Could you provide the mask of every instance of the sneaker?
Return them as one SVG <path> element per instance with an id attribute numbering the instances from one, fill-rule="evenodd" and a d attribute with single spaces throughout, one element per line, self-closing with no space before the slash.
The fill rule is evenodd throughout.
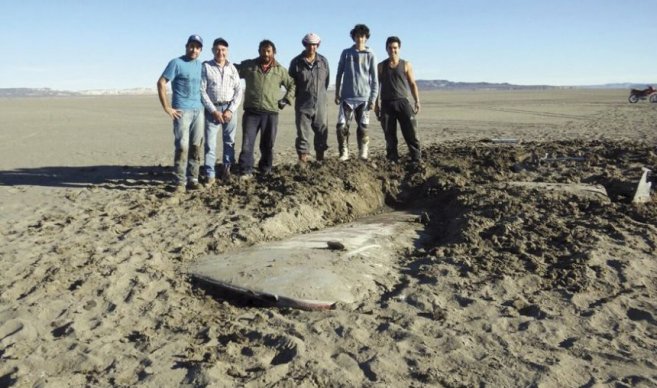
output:
<path id="1" fill-rule="evenodd" d="M 368 143 L 363 143 L 359 151 L 359 158 L 362 160 L 367 160 L 368 158 Z"/>

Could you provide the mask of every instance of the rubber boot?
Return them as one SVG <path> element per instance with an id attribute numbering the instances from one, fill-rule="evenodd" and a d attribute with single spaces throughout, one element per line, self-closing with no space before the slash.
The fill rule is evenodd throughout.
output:
<path id="1" fill-rule="evenodd" d="M 339 145 L 340 149 L 340 153 L 339 160 L 341 161 L 345 161 L 349 159 L 349 150 L 347 145 L 343 143 Z"/>
<path id="2" fill-rule="evenodd" d="M 362 160 L 367 160 L 368 158 L 368 142 L 363 142 L 359 150 L 359 158 Z"/>
<path id="3" fill-rule="evenodd" d="M 339 151 L 339 161 L 345 161 L 349 159 L 348 141 L 349 137 L 349 129 L 348 125 L 343 126 L 337 125 L 337 136 Z"/>

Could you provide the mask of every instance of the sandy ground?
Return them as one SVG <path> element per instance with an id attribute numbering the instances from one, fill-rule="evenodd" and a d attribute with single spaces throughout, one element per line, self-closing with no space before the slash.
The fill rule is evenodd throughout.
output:
<path id="1" fill-rule="evenodd" d="M 418 168 L 405 163 L 391 165 L 382 159 L 383 139 L 378 127 L 372 128 L 373 159 L 338 163 L 333 128 L 328 161 L 303 168 L 294 164 L 292 111 L 283 111 L 277 147 L 274 174 L 179 195 L 167 192 L 173 148 L 170 124 L 153 96 L 1 100 L 0 146 L 0 386 L 419 386 L 657 386 L 657 201 L 636 205 L 630 203 L 643 166 L 657 171 L 657 106 L 646 103 L 628 104 L 626 91 L 561 90 L 509 92 L 425 92 L 419 122 L 426 164 Z M 379 288 L 361 302 L 325 311 L 304 311 L 273 307 L 198 285 L 186 273 L 198 257 L 321 229 L 381 211 L 383 207 L 424 211 L 427 240 L 401 250 L 388 275 L 376 280 Z M 601 185 L 609 196 L 541 189 L 541 183 Z M 517 138 L 520 144 L 491 144 L 490 138 Z"/>

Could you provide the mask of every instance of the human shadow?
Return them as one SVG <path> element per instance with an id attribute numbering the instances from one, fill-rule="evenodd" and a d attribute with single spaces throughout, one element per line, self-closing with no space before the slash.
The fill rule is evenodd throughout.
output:
<path id="1" fill-rule="evenodd" d="M 122 190 L 139 189 L 160 185 L 171 180 L 171 167 L 157 166 L 130 166 L 100 165 L 98 166 L 83 166 L 79 167 L 57 166 L 30 168 L 24 168 L 0 171 L 0 186 L 39 186 L 69 188 L 83 188 L 93 186 Z"/>

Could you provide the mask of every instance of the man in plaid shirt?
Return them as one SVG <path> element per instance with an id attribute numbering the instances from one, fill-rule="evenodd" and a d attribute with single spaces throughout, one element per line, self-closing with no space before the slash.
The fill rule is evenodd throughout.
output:
<path id="1" fill-rule="evenodd" d="M 218 130 L 222 128 L 223 154 L 221 176 L 222 180 L 228 180 L 230 176 L 230 168 L 235 162 L 235 134 L 237 126 L 237 117 L 235 113 L 241 101 L 243 92 L 238 71 L 233 64 L 227 60 L 228 52 L 228 42 L 222 38 L 217 38 L 213 43 L 213 49 L 214 59 L 203 62 L 201 85 L 201 95 L 203 104 L 206 110 L 205 131 L 205 149 L 204 168 L 205 182 L 208 187 L 216 182 L 215 175 L 216 149 Z"/>

